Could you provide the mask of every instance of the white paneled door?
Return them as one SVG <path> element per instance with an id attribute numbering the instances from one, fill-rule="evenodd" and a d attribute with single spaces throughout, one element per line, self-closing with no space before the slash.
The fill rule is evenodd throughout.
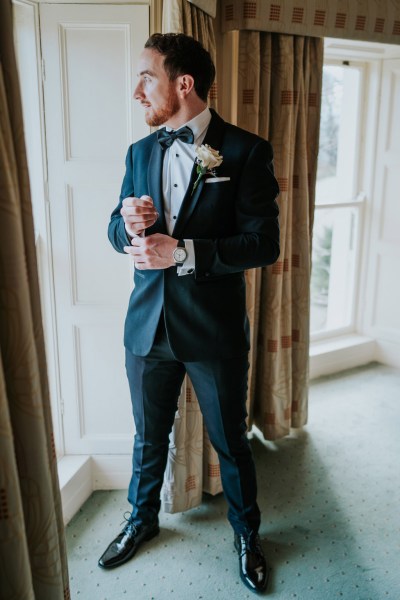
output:
<path id="1" fill-rule="evenodd" d="M 124 170 L 124 160 L 128 145 L 149 132 L 139 108 L 134 107 L 132 96 L 136 75 L 136 61 L 148 36 L 149 26 L 149 7 L 141 5 L 128 6 L 40 4 L 40 15 L 44 76 L 45 114 L 56 314 L 60 377 L 60 392 L 63 411 L 65 450 L 67 454 L 127 454 L 131 453 L 133 428 L 128 387 L 124 368 L 123 323 L 130 291 L 132 266 L 129 258 L 116 253 L 108 242 L 107 229 L 110 213 L 117 203 Z"/>

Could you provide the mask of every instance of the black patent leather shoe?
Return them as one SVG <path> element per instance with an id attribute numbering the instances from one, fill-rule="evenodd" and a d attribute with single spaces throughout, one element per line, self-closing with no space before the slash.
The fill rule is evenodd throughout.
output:
<path id="1" fill-rule="evenodd" d="M 123 564 L 132 558 L 140 546 L 143 542 L 151 539 L 159 533 L 159 527 L 158 520 L 150 524 L 136 524 L 129 520 L 120 534 L 112 541 L 98 561 L 98 565 L 102 568 L 109 569 L 119 566 Z"/>
<path id="2" fill-rule="evenodd" d="M 240 535 L 235 532 L 234 540 L 234 544 L 239 556 L 240 575 L 242 580 L 248 588 L 257 593 L 265 591 L 268 583 L 269 570 L 266 564 L 265 558 L 258 534 Z"/>

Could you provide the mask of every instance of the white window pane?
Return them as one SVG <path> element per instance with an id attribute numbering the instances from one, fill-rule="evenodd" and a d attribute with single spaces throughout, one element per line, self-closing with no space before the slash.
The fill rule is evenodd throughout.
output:
<path id="1" fill-rule="evenodd" d="M 317 209 L 315 215 L 313 241 L 311 287 L 311 333 L 345 328 L 351 324 L 352 319 L 355 277 L 358 218 L 358 209 L 353 207 L 336 209 Z"/>
<path id="2" fill-rule="evenodd" d="M 339 203 L 351 200 L 357 194 L 356 183 L 357 174 L 356 161 L 358 148 L 357 146 L 361 73 L 359 69 L 348 66 L 338 66 L 326 65 L 323 71 L 323 84 L 320 131 L 316 197 L 318 204 L 329 203 Z"/>

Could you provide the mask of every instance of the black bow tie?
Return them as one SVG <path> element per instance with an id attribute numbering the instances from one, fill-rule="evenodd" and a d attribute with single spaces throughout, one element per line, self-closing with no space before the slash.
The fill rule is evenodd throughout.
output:
<path id="1" fill-rule="evenodd" d="M 178 139 L 186 143 L 193 144 L 194 138 L 193 131 L 189 127 L 185 126 L 176 131 L 168 131 L 164 128 L 157 131 L 158 142 L 160 143 L 161 147 L 165 149 L 170 147 L 175 140 Z"/>

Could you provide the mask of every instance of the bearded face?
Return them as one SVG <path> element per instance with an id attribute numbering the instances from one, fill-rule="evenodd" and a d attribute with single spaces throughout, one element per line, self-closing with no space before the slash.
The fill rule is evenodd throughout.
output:
<path id="1" fill-rule="evenodd" d="M 134 92 L 134 98 L 139 101 L 145 110 L 145 117 L 146 123 L 150 126 L 159 126 L 166 123 L 179 111 L 180 107 L 179 99 L 176 88 L 175 82 L 170 80 L 164 68 L 164 57 L 156 51 L 152 49 L 144 49 L 140 56 L 138 66 L 139 82 Z"/>
<path id="2" fill-rule="evenodd" d="M 145 110 L 145 121 L 150 126 L 159 126 L 165 123 L 178 112 L 180 107 L 178 98 L 175 89 L 171 89 L 164 103 L 161 102 L 152 104 L 151 102 L 144 104 Z"/>

